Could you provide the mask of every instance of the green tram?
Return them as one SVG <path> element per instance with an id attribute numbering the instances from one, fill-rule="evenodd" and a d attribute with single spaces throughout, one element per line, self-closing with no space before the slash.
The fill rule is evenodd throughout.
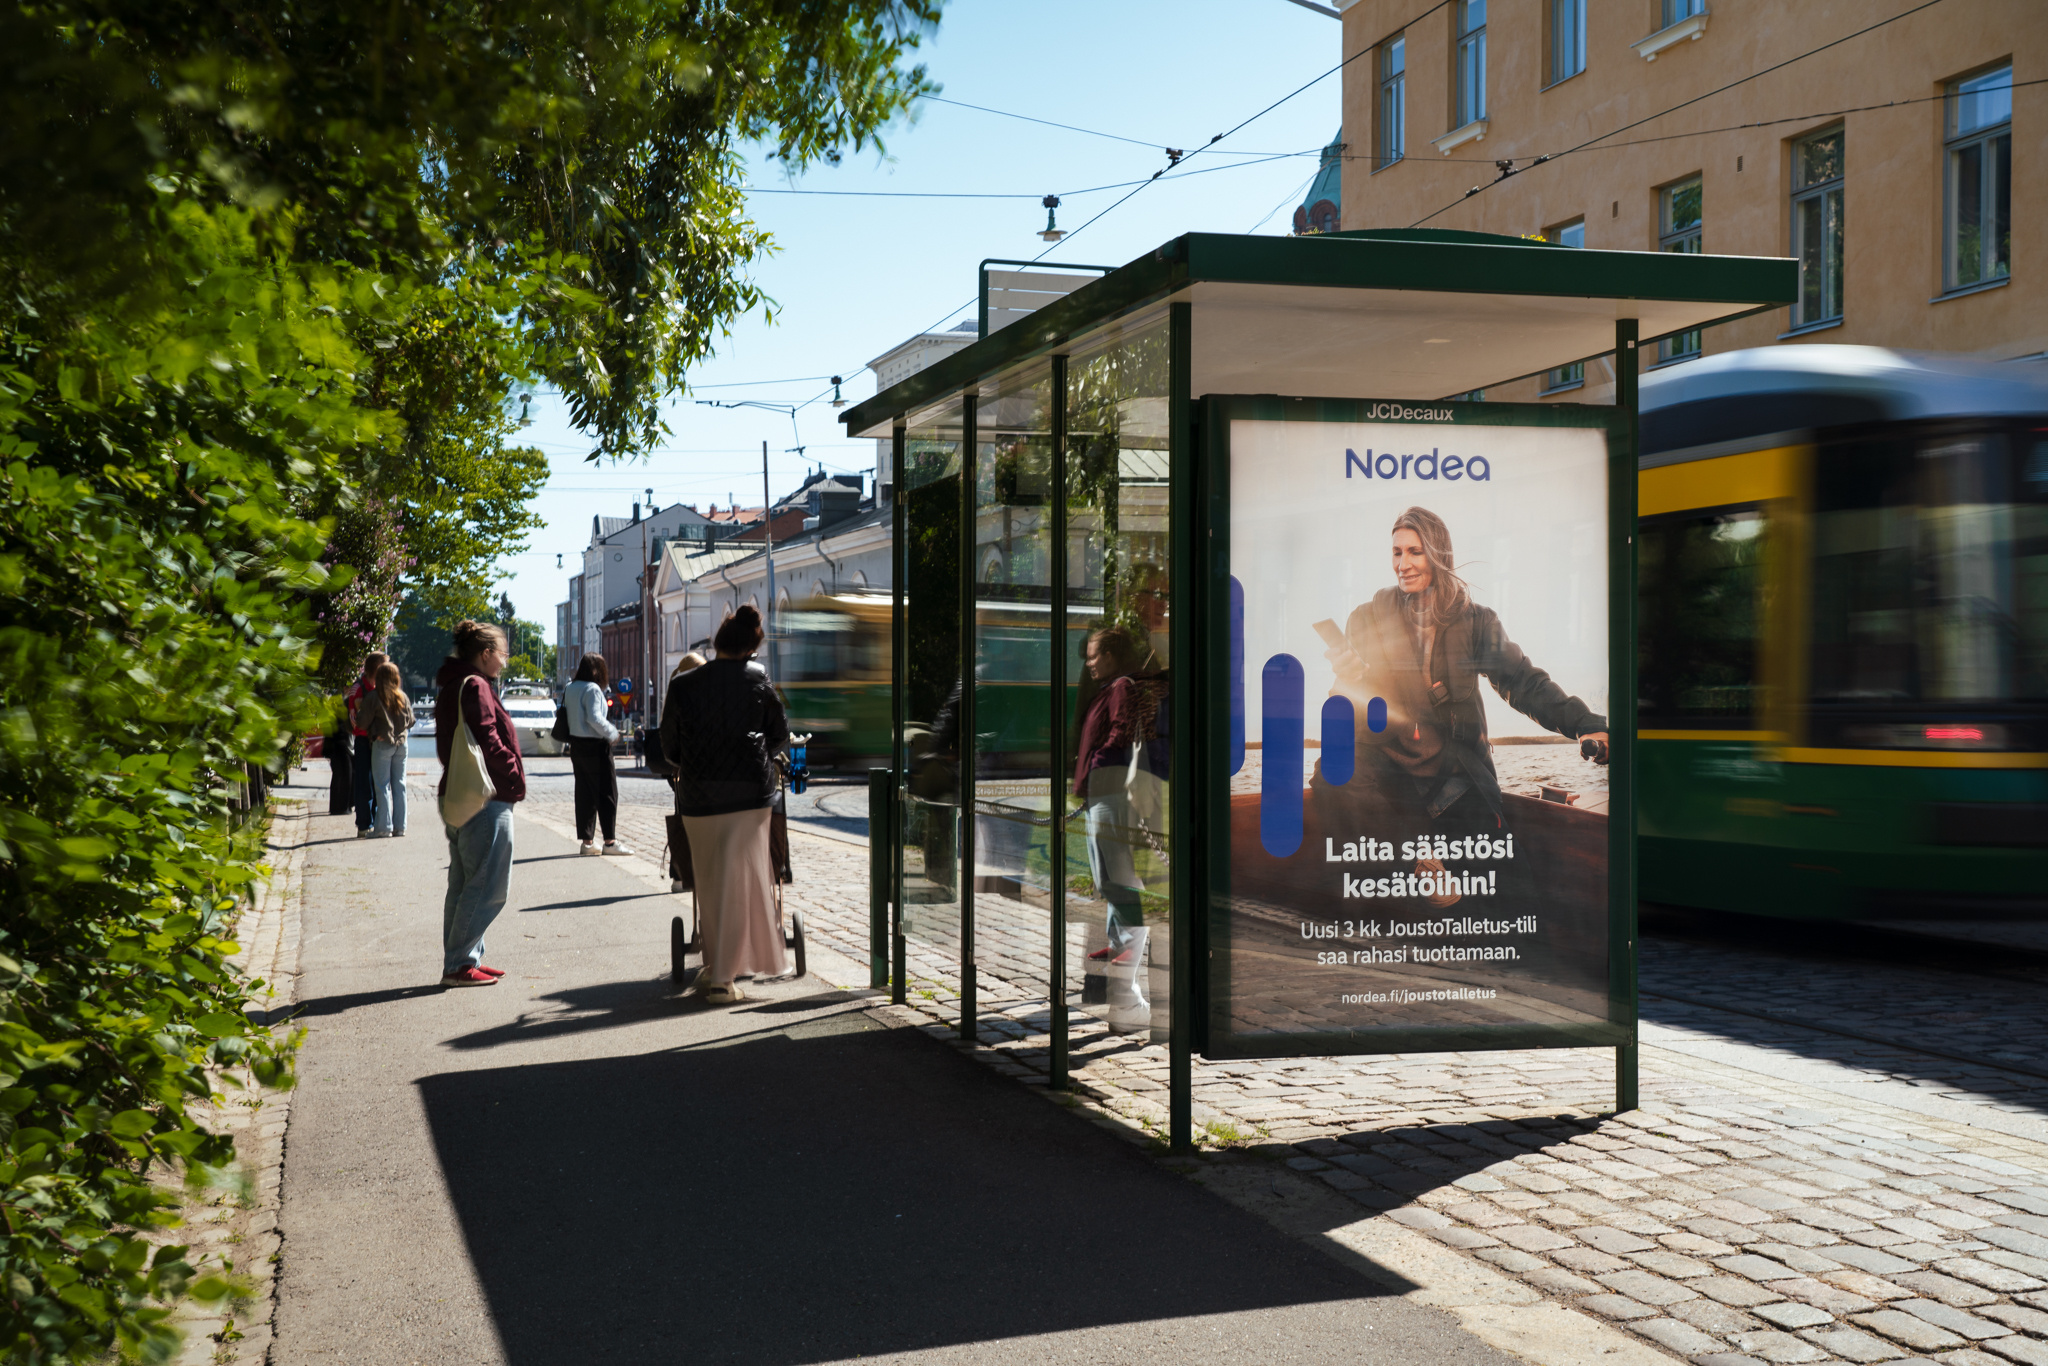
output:
<path id="1" fill-rule="evenodd" d="M 847 770 L 888 763 L 891 722 L 890 635 L 891 598 L 883 593 L 814 596 L 777 614 L 775 659 L 792 731 L 811 733 L 814 764 Z M 1050 748 L 1045 675 L 1051 609 L 1048 601 L 986 600 L 977 603 L 978 641 L 976 728 L 981 734 L 984 769 L 1047 772 Z M 1078 691 L 1082 640 L 1097 618 L 1082 606 L 1069 613 L 1069 704 Z"/>
<path id="2" fill-rule="evenodd" d="M 1725 353 L 1645 377 L 1641 391 L 1638 738 L 1639 891 L 1645 901 L 1785 917 L 2048 915 L 2048 365 L 1911 356 L 1869 347 L 1798 345 Z"/>

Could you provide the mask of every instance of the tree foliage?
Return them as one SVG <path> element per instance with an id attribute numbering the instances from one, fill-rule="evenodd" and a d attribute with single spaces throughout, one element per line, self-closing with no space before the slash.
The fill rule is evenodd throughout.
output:
<path id="1" fill-rule="evenodd" d="M 320 696 L 398 616 L 403 584 L 430 622 L 483 596 L 485 566 L 523 534 L 544 462 L 513 445 L 512 394 L 535 381 L 558 386 L 600 450 L 628 454 L 660 432 L 659 407 L 737 312 L 762 302 L 745 269 L 770 244 L 745 216 L 736 147 L 766 137 L 794 168 L 868 142 L 924 83 L 902 60 L 937 16 L 937 0 L 420 0 L 382 6 L 323 0 L 145 4 L 137 0 L 0 0 L 0 508 L 0 1340 L 0 1358 L 41 1362 L 171 1353 L 170 1305 L 181 1293 L 225 1294 L 173 1240 L 170 1199 L 149 1177 L 167 1163 L 201 1180 L 232 1151 L 190 1108 L 225 1084 L 289 1081 L 289 1047 L 245 1020 L 253 992 L 224 963 L 237 898 L 260 873 L 260 824 L 237 821 L 228 793 L 245 766 L 274 764 L 289 733 L 322 723 Z"/>

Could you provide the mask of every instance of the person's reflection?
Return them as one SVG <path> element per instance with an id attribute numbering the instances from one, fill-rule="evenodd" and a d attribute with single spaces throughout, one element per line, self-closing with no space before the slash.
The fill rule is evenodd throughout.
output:
<path id="1" fill-rule="evenodd" d="M 1165 682 L 1163 675 L 1136 673 L 1144 648 L 1122 627 L 1104 627 L 1090 634 L 1084 648 L 1085 669 L 1096 688 L 1082 715 L 1071 792 L 1080 799 L 1092 880 L 1105 905 L 1105 945 L 1089 956 L 1108 963 L 1110 983 L 1109 1024 L 1119 1028 L 1141 1028 L 1150 1022 L 1142 983 L 1145 940 L 1142 907 L 1142 882 L 1133 857 L 1136 840 L 1156 837 L 1163 826 L 1163 779 L 1166 771 Z"/>
<path id="2" fill-rule="evenodd" d="M 959 718 L 963 689 L 956 679 L 927 732 L 911 736 L 908 787 L 912 796 L 926 804 L 922 814 L 924 864 L 926 880 L 949 891 L 954 887 L 955 831 L 959 793 L 960 737 Z"/>

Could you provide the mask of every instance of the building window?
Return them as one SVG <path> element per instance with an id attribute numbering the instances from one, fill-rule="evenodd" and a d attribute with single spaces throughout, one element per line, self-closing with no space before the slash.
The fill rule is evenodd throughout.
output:
<path id="1" fill-rule="evenodd" d="M 1543 394 L 1582 386 L 1584 382 L 1584 362 L 1575 362 L 1569 365 L 1552 369 L 1546 372 L 1542 388 Z M 1544 235 L 1545 240 L 1567 247 L 1583 249 L 1585 242 L 1585 221 L 1581 218 L 1549 230 Z"/>
<path id="2" fill-rule="evenodd" d="M 1405 36 L 1398 35 L 1382 45 L 1379 53 L 1378 168 L 1390 165 L 1402 159 L 1405 154 Z"/>
<path id="3" fill-rule="evenodd" d="M 1843 312 L 1842 276 L 1844 232 L 1844 130 L 1838 127 L 1795 143 L 1793 161 L 1792 226 L 1793 255 L 1799 262 L 1799 298 L 1794 307 L 1794 327 L 1811 326 L 1840 319 Z"/>
<path id="4" fill-rule="evenodd" d="M 1462 127 L 1486 117 L 1486 0 L 1457 0 L 1456 9 L 1457 30 L 1456 55 L 1456 119 L 1453 127 Z"/>
<path id="5" fill-rule="evenodd" d="M 1583 72 L 1586 60 L 1586 0 L 1550 0 L 1550 55 L 1549 84 L 1555 84 Z"/>
<path id="6" fill-rule="evenodd" d="M 1950 84 L 1946 106 L 1946 247 L 1945 288 L 1957 289 L 2008 278 L 2010 271 L 2011 65 Z"/>
<path id="7" fill-rule="evenodd" d="M 1667 28 L 1695 15 L 1706 12 L 1705 0 L 1661 0 L 1662 27 Z"/>
<path id="8" fill-rule="evenodd" d="M 1702 250 L 1702 180 L 1697 176 L 1660 190 L 1658 251 L 1685 254 L 1699 254 Z M 1681 360 L 1697 357 L 1701 351 L 1701 332 L 1693 330 L 1659 341 L 1659 361 Z"/>

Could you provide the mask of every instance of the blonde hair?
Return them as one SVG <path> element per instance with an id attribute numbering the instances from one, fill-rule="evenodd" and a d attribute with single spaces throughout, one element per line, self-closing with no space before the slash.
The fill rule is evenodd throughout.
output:
<path id="1" fill-rule="evenodd" d="M 1449 624 L 1470 606 L 1469 588 L 1455 571 L 1452 541 L 1446 524 L 1437 514 L 1419 506 L 1411 506 L 1395 519 L 1390 533 L 1406 530 L 1416 533 L 1432 575 L 1430 586 L 1413 606 L 1415 611 L 1429 610 L 1437 625 Z"/>
<path id="2" fill-rule="evenodd" d="M 692 651 L 683 656 L 672 671 L 671 678 L 679 677 L 704 665 L 707 661 L 702 654 Z"/>
<path id="3" fill-rule="evenodd" d="M 402 688 L 402 672 L 395 663 L 385 662 L 377 666 L 374 676 L 375 689 L 380 701 L 387 711 L 396 711 L 410 704 Z"/>

